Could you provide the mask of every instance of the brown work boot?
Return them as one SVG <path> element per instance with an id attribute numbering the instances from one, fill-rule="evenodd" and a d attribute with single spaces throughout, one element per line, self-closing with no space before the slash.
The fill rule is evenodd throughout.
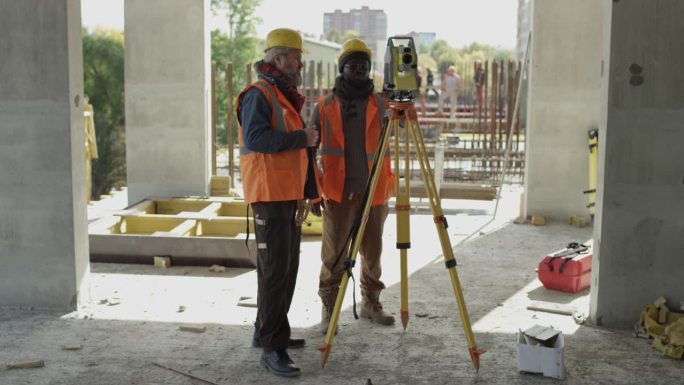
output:
<path id="1" fill-rule="evenodd" d="M 371 319 L 372 321 L 382 325 L 392 325 L 395 323 L 395 319 L 393 315 L 383 310 L 382 305 L 379 300 L 380 291 L 366 291 L 362 291 L 363 301 L 362 299 L 361 317 Z"/>
<path id="2" fill-rule="evenodd" d="M 322 310 L 321 319 L 320 330 L 322 334 L 326 335 L 328 330 L 329 325 L 334 308 L 337 295 L 338 291 L 337 289 L 320 289 L 319 293 L 322 303 Z M 337 327 L 334 334 L 337 335 Z"/>

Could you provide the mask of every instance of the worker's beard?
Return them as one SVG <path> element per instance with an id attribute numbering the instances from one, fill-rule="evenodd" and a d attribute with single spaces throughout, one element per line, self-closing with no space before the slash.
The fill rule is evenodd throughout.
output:
<path id="1" fill-rule="evenodd" d="M 290 84 L 295 86 L 296 87 L 301 86 L 302 82 L 302 78 L 301 71 L 294 67 L 288 68 L 288 66 L 287 66 L 281 70 L 281 72 L 283 76 Z"/>
<path id="2" fill-rule="evenodd" d="M 287 75 L 287 76 L 289 79 L 290 83 L 297 87 L 302 85 L 302 76 L 300 71 L 296 71 L 295 73 L 291 75 Z"/>

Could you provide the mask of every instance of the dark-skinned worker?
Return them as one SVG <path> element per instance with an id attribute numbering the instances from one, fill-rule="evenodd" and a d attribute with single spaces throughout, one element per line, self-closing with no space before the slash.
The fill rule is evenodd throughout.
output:
<path id="1" fill-rule="evenodd" d="M 322 194 L 324 199 L 323 234 L 321 255 L 322 263 L 319 281 L 319 293 L 322 303 L 321 333 L 326 334 L 344 270 L 344 260 L 351 242 L 348 238 L 357 210 L 363 210 L 363 194 L 369 179 L 375 152 L 379 149 L 386 103 L 382 96 L 374 92 L 373 81 L 369 78 L 371 59 L 371 51 L 361 39 L 352 39 L 345 42 L 338 57 L 338 63 L 341 75 L 336 78 L 333 92 L 319 100 L 308 126 L 317 128 L 320 133 L 320 148 L 322 168 L 321 181 Z M 395 321 L 394 316 L 384 311 L 379 296 L 385 285 L 380 281 L 383 227 L 388 213 L 388 201 L 394 190 L 394 177 L 389 156 L 386 156 L 379 177 L 363 238 L 360 243 L 362 304 L 361 316 L 383 325 L 392 325 Z"/>
<path id="2" fill-rule="evenodd" d="M 319 133 L 315 129 L 307 128 L 300 114 L 305 97 L 298 93 L 297 86 L 301 85 L 302 53 L 302 39 L 298 32 L 283 28 L 271 31 L 267 36 L 263 60 L 254 64 L 259 79 L 244 89 L 238 97 L 237 112 L 239 125 L 240 166 L 245 200 L 252 207 L 257 245 L 257 273 L 258 281 L 257 314 L 252 346 L 262 348 L 261 364 L 274 374 L 287 377 L 300 375 L 300 370 L 289 357 L 286 349 L 304 347 L 305 340 L 292 338 L 287 314 L 293 297 L 299 264 L 301 229 L 294 221 L 299 201 L 305 198 L 314 201 L 318 199 L 315 162 L 313 146 L 317 143 Z"/>

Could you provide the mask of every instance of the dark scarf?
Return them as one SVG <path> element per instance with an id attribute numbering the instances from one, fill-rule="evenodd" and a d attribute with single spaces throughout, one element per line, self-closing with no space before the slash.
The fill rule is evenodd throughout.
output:
<path id="1" fill-rule="evenodd" d="M 365 99 L 374 91 L 374 85 L 372 79 L 366 79 L 361 85 L 354 85 L 348 82 L 341 75 L 336 78 L 333 92 L 335 96 L 341 99 L 345 102 L 358 99 Z"/>
<path id="2" fill-rule="evenodd" d="M 290 79 L 286 77 L 272 64 L 261 61 L 255 64 L 255 68 L 260 74 L 273 79 L 280 90 L 282 91 L 299 114 L 301 111 L 305 101 L 305 97 L 298 92 L 296 86 L 290 82 Z"/>

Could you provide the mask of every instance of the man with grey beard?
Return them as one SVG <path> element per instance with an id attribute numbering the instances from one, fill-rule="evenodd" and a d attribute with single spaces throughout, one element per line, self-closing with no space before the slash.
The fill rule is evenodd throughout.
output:
<path id="1" fill-rule="evenodd" d="M 257 314 L 252 346 L 262 348 L 261 364 L 275 375 L 290 377 L 300 375 L 300 370 L 289 357 L 286 348 L 302 348 L 305 344 L 304 339 L 292 339 L 287 315 L 293 297 L 299 263 L 301 228 L 294 222 L 299 200 L 307 198 L 315 202 L 319 197 L 315 174 L 313 152 L 306 149 L 317 144 L 318 131 L 306 127 L 300 114 L 305 98 L 297 92 L 297 86 L 301 84 L 302 54 L 302 39 L 297 31 L 281 28 L 268 33 L 263 59 L 254 65 L 259 79 L 240 93 L 237 104 L 237 114 L 240 127 L 238 134 L 240 150 L 240 165 L 245 200 L 252 207 L 257 245 L 257 271 L 258 281 Z"/>

